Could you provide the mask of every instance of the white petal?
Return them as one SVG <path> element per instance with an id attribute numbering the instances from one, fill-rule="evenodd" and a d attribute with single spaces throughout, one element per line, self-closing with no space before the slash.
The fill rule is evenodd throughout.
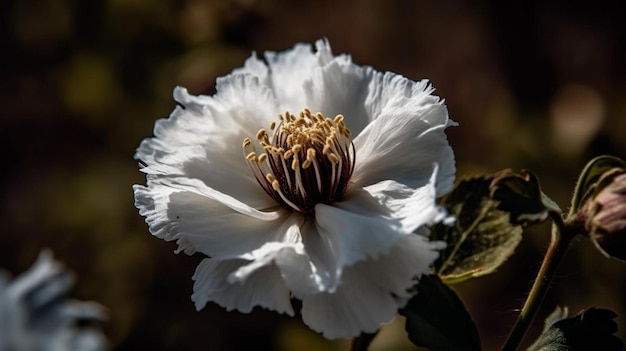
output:
<path id="1" fill-rule="evenodd" d="M 236 136 L 232 137 L 239 147 L 245 137 L 254 137 L 260 128 L 268 128 L 271 121 L 276 121 L 279 110 L 277 97 L 270 88 L 260 83 L 259 79 L 250 75 L 232 74 L 225 77 L 218 78 L 216 84 L 217 93 L 214 98 L 217 103 L 208 106 L 212 115 L 216 116 L 220 123 L 219 134 L 224 133 Z"/>
<path id="2" fill-rule="evenodd" d="M 276 257 L 274 261 L 281 273 L 283 279 L 293 296 L 300 297 L 310 294 L 318 293 L 327 290 L 330 284 L 327 278 L 327 271 L 319 268 L 316 264 L 304 250 L 301 243 L 300 246 L 291 250 L 283 250 Z"/>
<path id="3" fill-rule="evenodd" d="M 146 221 L 152 234 L 167 241 L 177 240 L 179 250 L 191 254 L 198 251 L 212 257 L 223 258 L 236 257 L 259 248 L 268 241 L 282 241 L 287 233 L 279 231 L 289 212 L 283 209 L 277 211 L 265 212 L 254 209 L 231 197 L 208 187 L 198 180 L 182 178 L 166 178 L 150 180 L 147 187 L 135 186 L 135 204 Z"/>
<path id="4" fill-rule="evenodd" d="M 325 291 L 331 291 L 335 289 L 339 279 L 337 266 L 329 246 L 320 245 L 321 237 L 312 223 L 299 214 L 293 213 L 283 224 L 279 231 L 287 233 L 283 242 L 268 242 L 260 248 L 240 257 L 251 262 L 241 267 L 229 277 L 230 281 L 243 281 L 260 268 L 273 264 L 278 267 L 285 283 L 294 296 L 300 297 Z"/>
<path id="5" fill-rule="evenodd" d="M 233 74 L 248 74 L 258 78 L 261 83 L 271 88 L 280 103 L 280 112 L 287 110 L 294 114 L 307 107 L 305 97 L 303 93 L 303 84 L 310 78 L 311 72 L 320 67 L 327 65 L 333 58 L 330 44 L 325 40 L 318 40 L 315 44 L 317 52 L 313 52 L 310 44 L 297 43 L 293 49 L 280 52 L 269 51 L 264 54 L 267 64 L 260 60 L 255 53 L 245 61 L 244 67 L 234 70 Z"/>
<path id="6" fill-rule="evenodd" d="M 219 191 L 230 195 L 252 207 L 262 209 L 276 206 L 276 203 L 260 186 L 247 165 L 242 165 L 244 157 L 240 149 L 236 159 L 233 155 L 228 156 L 228 152 L 216 153 L 217 149 L 208 151 L 205 146 L 197 145 L 193 146 L 182 146 L 165 153 L 159 153 L 159 157 L 144 157 L 144 162 L 148 165 L 140 170 L 150 176 L 166 177 L 180 176 L 200 180 Z M 147 139 L 142 143 L 143 147 L 154 141 L 154 139 Z"/>
<path id="7" fill-rule="evenodd" d="M 242 282 L 259 269 L 268 265 L 272 265 L 276 264 L 287 287 L 295 294 L 300 295 L 320 291 L 316 284 L 316 280 L 313 273 L 314 269 L 310 260 L 304 250 L 300 228 L 305 219 L 300 214 L 294 213 L 285 221 L 279 230 L 286 233 L 284 242 L 268 242 L 258 249 L 240 257 L 250 261 L 231 274 L 228 281 L 235 282 L 237 281 Z"/>
<path id="8" fill-rule="evenodd" d="M 316 205 L 316 229 L 302 235 L 306 252 L 322 274 L 318 274 L 326 282 L 324 291 L 333 292 L 339 282 L 344 267 L 385 253 L 404 237 L 426 225 L 448 219 L 447 212 L 436 204 L 435 179 L 437 175 L 437 167 L 435 166 L 428 183 L 422 187 L 414 189 L 393 181 L 384 181 L 360 190 L 354 190 L 348 193 L 345 201 L 335 203 L 331 206 L 323 204 Z"/>
<path id="9" fill-rule="evenodd" d="M 335 293 L 324 293 L 305 297 L 303 301 L 302 312 L 303 321 L 314 330 L 322 333 L 328 339 L 343 338 L 352 338 L 363 332 L 372 333 L 379 329 L 381 324 L 390 321 L 395 315 L 398 309 L 404 306 L 412 294 L 408 289 L 415 283 L 414 278 L 418 275 L 428 272 L 430 264 L 438 257 L 438 253 L 434 250 L 435 246 L 428 243 L 423 237 L 416 235 L 410 235 L 404 237 L 387 253 L 377 258 L 360 262 L 345 269 L 341 284 Z"/>
<path id="10" fill-rule="evenodd" d="M 430 94 L 433 89 L 424 82 L 414 83 L 403 77 L 388 73 L 383 76 L 378 74 L 374 79 L 367 101 L 368 109 L 375 119 L 354 139 L 356 150 L 355 168 L 352 179 L 358 186 L 367 186 L 385 180 L 393 180 L 414 188 L 421 186 L 429 179 L 433 163 L 437 163 L 440 168 L 437 180 L 437 192 L 439 196 L 451 189 L 454 179 L 455 169 L 453 153 L 444 131 L 448 126 L 455 125 L 448 117 L 447 109 L 440 99 Z"/>
<path id="11" fill-rule="evenodd" d="M 356 167 L 353 178 L 357 185 L 366 186 L 387 179 L 395 180 L 413 187 L 422 186 L 430 173 L 430 166 L 434 161 L 440 164 L 441 170 L 437 184 L 439 196 L 450 190 L 454 179 L 455 168 L 453 154 L 443 130 L 454 123 L 448 119 L 447 110 L 438 97 L 430 95 L 433 90 L 426 81 L 414 82 L 393 73 L 380 73 L 367 66 L 360 66 L 353 64 L 350 57 L 344 55 L 336 57 L 324 67 L 312 71 L 310 80 L 304 84 L 308 107 L 332 117 L 338 114 L 344 115 L 344 122 L 356 137 L 354 141 L 357 151 Z"/>
<path id="12" fill-rule="evenodd" d="M 69 274 L 69 272 L 64 272 L 63 266 L 58 262 L 53 259 L 52 254 L 49 250 L 43 250 L 39 255 L 36 261 L 27 271 L 16 278 L 11 285 L 9 291 L 15 297 L 22 296 L 37 290 L 38 286 L 42 285 L 47 281 L 55 283 L 55 277 L 64 274 Z M 60 285 L 58 291 L 67 292 L 73 284 L 73 281 L 67 281 L 67 279 L 63 279 L 55 284 Z M 35 305 L 48 302 L 45 300 L 53 300 L 58 298 L 58 294 L 42 294 L 45 296 L 40 296 L 40 301 L 33 301 Z"/>
<path id="13" fill-rule="evenodd" d="M 281 241 L 266 241 L 259 248 L 243 254 L 238 257 L 249 261 L 249 263 L 241 267 L 229 277 L 229 281 L 234 282 L 236 281 L 243 282 L 258 269 L 273 263 L 275 259 L 292 253 L 303 256 L 304 252 L 303 246 L 301 239 L 300 227 L 305 220 L 303 216 L 297 213 L 291 213 L 282 222 L 276 231 L 281 233 Z"/>
<path id="14" fill-rule="evenodd" d="M 251 75 L 258 78 L 260 83 L 271 88 L 272 86 L 272 82 L 270 78 L 270 72 L 268 67 L 265 62 L 259 59 L 255 51 L 251 56 L 246 60 L 243 67 L 233 70 L 232 74 L 238 74 Z"/>
<path id="15" fill-rule="evenodd" d="M 404 237 L 387 253 L 378 258 L 361 262 L 353 266 L 347 268 L 345 274 L 356 275 L 358 280 L 365 280 L 369 283 L 392 292 L 396 297 L 405 298 L 411 297 L 413 293 L 409 290 L 415 283 L 414 278 L 419 275 L 429 273 L 431 264 L 439 257 L 439 251 L 445 247 L 441 242 L 428 242 L 428 239 L 421 235 L 413 234 Z"/>
<path id="16" fill-rule="evenodd" d="M 302 86 L 304 81 L 309 77 L 310 73 L 314 68 L 319 66 L 316 56 L 312 51 L 310 45 L 302 44 L 297 44 L 293 49 L 288 51 L 279 53 L 273 52 L 266 52 L 265 57 L 271 70 L 270 79 L 272 88 L 280 102 L 281 110 L 287 110 L 295 113 L 301 110 L 305 105 L 305 101 L 302 92 Z"/>
<path id="17" fill-rule="evenodd" d="M 106 319 L 106 314 L 103 307 L 93 302 L 85 302 L 72 300 L 66 298 L 74 283 L 73 274 L 65 269 L 62 264 L 53 260 L 51 252 L 44 250 L 30 269 L 17 277 L 14 281 L 9 283 L 4 276 L 4 272 L 0 270 L 0 349 L 23 350 L 73 350 L 77 342 L 82 341 L 87 342 L 82 346 L 89 346 L 94 350 L 106 350 L 106 338 L 96 329 L 87 327 L 77 328 L 77 321 L 102 321 Z"/>
<path id="18" fill-rule="evenodd" d="M 311 79 L 304 85 L 307 98 L 306 105 L 314 112 L 320 112 L 331 118 L 339 114 L 344 116 L 344 121 L 353 135 L 357 135 L 370 121 L 372 117 L 364 104 L 369 92 L 369 84 L 376 72 L 370 67 L 363 67 L 353 64 L 349 56 L 343 55 L 334 58 L 328 65 L 311 72 Z"/>
<path id="19" fill-rule="evenodd" d="M 260 84 L 256 77 L 238 74 L 220 78 L 217 84 L 218 93 L 214 97 L 189 95 L 184 88 L 176 88 L 174 96 L 181 106 L 177 106 L 168 119 L 159 120 L 155 125 L 155 137 L 143 141 L 134 156 L 144 164 L 142 171 L 149 174 L 169 176 L 183 175 L 190 178 L 197 178 L 219 191 L 229 194 L 256 208 L 266 208 L 276 203 L 260 188 L 243 156 L 242 141 L 248 137 L 254 138 L 258 130 L 269 126 L 269 122 L 275 119 L 278 113 L 278 106 L 270 89 Z"/>
<path id="20" fill-rule="evenodd" d="M 390 180 L 386 180 L 364 188 L 370 194 L 391 211 L 391 217 L 401 222 L 404 232 L 414 232 L 418 227 L 446 220 L 448 216 L 444 208 L 436 204 L 436 192 L 435 183 L 438 171 L 438 167 L 434 165 L 430 180 L 427 184 L 416 189 L 411 188 L 403 184 Z"/>
<path id="21" fill-rule="evenodd" d="M 207 302 L 212 301 L 229 310 L 237 310 L 244 313 L 249 313 L 256 305 L 261 307 L 290 315 L 294 314 L 290 301 L 289 292 L 282 280 L 279 270 L 273 265 L 265 266 L 259 269 L 252 275 L 242 282 L 229 283 L 228 277 L 247 262 L 246 260 L 229 260 L 223 261 L 206 258 L 199 264 L 193 277 L 194 282 L 192 298 L 198 311 L 205 307 Z"/>
<path id="22" fill-rule="evenodd" d="M 273 52 L 266 52 L 265 56 L 271 72 L 270 76 L 271 86 L 278 98 L 282 111 L 287 110 L 293 113 L 297 113 L 307 106 L 303 88 L 304 82 L 309 79 L 311 72 L 320 67 L 326 65 L 328 61 L 332 58 L 332 54 L 329 43 L 321 40 L 316 43 L 317 52 L 313 54 L 311 45 L 307 44 L 298 44 L 291 50 L 279 53 Z"/>
<path id="23" fill-rule="evenodd" d="M 381 204 L 374 196 L 363 190 L 351 191 L 346 200 L 329 205 L 319 203 L 315 208 L 315 220 L 320 235 L 328 240 L 339 269 L 370 257 L 374 257 L 389 250 L 401 237 L 410 233 L 403 230 L 401 222 L 392 217 L 392 212 Z"/>
<path id="24" fill-rule="evenodd" d="M 178 103 L 167 119 L 160 119 L 155 122 L 154 131 L 156 141 L 158 145 L 166 151 L 165 148 L 169 147 L 173 148 L 181 146 L 194 145 L 202 144 L 207 140 L 206 133 L 210 133 L 215 134 L 214 116 L 207 114 L 205 106 L 214 102 L 213 98 L 208 96 L 194 96 L 189 94 L 185 88 L 181 87 L 176 87 L 173 91 L 173 98 Z M 150 154 L 151 149 L 142 150 L 141 145 L 136 155 Z"/>
<path id="25" fill-rule="evenodd" d="M 338 259 L 336 250 L 333 246 L 334 244 L 330 237 L 322 234 L 317 224 L 312 221 L 307 221 L 301 229 L 302 235 L 302 239 L 306 253 L 312 265 L 312 270 L 318 291 L 334 291 L 336 288 L 341 278 L 342 269 L 341 264 Z"/>
<path id="26" fill-rule="evenodd" d="M 344 277 L 342 286 L 333 293 L 323 293 L 303 298 L 302 311 L 302 316 L 304 323 L 314 330 L 321 333 L 326 339 L 346 338 L 352 338 L 357 336 L 361 333 L 374 333 L 382 323 L 391 320 L 398 310 L 398 303 L 390 294 L 376 289 L 372 289 L 366 284 L 362 284 L 357 281 L 352 281 Z"/>

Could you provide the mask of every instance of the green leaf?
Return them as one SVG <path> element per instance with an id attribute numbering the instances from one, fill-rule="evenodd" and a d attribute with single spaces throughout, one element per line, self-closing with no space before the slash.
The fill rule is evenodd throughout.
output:
<path id="1" fill-rule="evenodd" d="M 525 225 L 543 221 L 547 219 L 550 212 L 555 212 L 560 214 L 562 212 L 558 205 L 542 192 L 537 177 L 531 172 L 527 170 L 522 170 L 521 173 L 515 173 L 508 169 L 500 172 L 495 175 L 490 186 L 490 193 L 492 198 L 500 202 L 498 206 L 499 209 L 510 213 L 510 219 L 513 224 L 518 224 Z"/>
<path id="2" fill-rule="evenodd" d="M 514 251 L 521 240 L 522 228 L 518 225 L 512 225 L 509 221 L 509 213 L 498 209 L 499 202 L 490 198 L 490 186 L 494 177 L 480 177 L 461 181 L 445 200 L 443 205 L 456 219 L 454 225 L 436 224 L 431 231 L 431 239 L 447 242 L 447 246 L 433 266 L 435 271 L 445 283 L 454 283 L 494 272 Z"/>
<path id="3" fill-rule="evenodd" d="M 578 178 L 571 204 L 569 215 L 572 216 L 578 211 L 585 201 L 595 190 L 598 181 L 603 174 L 613 168 L 626 168 L 626 163 L 622 160 L 613 156 L 603 155 L 605 156 L 599 156 L 591 160 L 585 167 Z"/>
<path id="4" fill-rule="evenodd" d="M 624 343 L 617 336 L 613 335 L 618 329 L 617 323 L 613 320 L 617 315 L 613 312 L 609 310 L 596 308 L 591 308 L 584 311 L 572 318 L 567 318 L 568 313 L 567 308 L 558 308 L 547 318 L 543 332 L 538 339 L 527 351 L 576 351 L 591 350 L 618 351 L 622 349 Z"/>
<path id="5" fill-rule="evenodd" d="M 410 300 L 405 308 L 399 312 L 406 317 L 406 330 L 410 339 L 415 345 L 429 348 L 432 351 L 446 350 L 473 351 L 481 349 L 480 338 L 475 325 L 458 296 L 435 275 L 421 277 L 416 287 L 418 293 Z"/>

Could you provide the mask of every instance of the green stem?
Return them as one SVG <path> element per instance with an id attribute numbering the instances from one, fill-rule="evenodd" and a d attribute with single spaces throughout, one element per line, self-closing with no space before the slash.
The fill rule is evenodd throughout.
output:
<path id="1" fill-rule="evenodd" d="M 369 346 L 376 336 L 378 332 L 374 332 L 376 333 L 365 333 L 353 339 L 350 351 L 367 351 Z"/>
<path id="2" fill-rule="evenodd" d="M 565 225 L 560 215 L 555 213 L 551 213 L 554 222 L 553 227 L 551 241 L 539 271 L 527 299 L 524 304 L 519 316 L 502 348 L 502 351 L 513 351 L 517 350 L 530 324 L 538 310 L 544 298 L 559 265 L 572 239 L 577 234 Z"/>

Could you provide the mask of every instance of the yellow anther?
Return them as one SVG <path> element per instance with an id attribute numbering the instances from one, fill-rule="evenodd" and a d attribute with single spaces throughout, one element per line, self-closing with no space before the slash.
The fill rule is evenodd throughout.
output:
<path id="1" fill-rule="evenodd" d="M 330 147 L 328 143 L 324 145 L 322 152 L 322 154 L 327 155 L 330 151 Z"/>
<path id="2" fill-rule="evenodd" d="M 339 163 L 339 159 L 336 154 L 332 153 L 329 153 L 326 155 L 328 159 L 332 162 L 336 164 Z"/>
<path id="3" fill-rule="evenodd" d="M 276 191 L 278 191 L 280 189 L 280 185 L 278 180 L 274 180 L 271 184 L 272 184 L 272 188 Z"/>
<path id="4" fill-rule="evenodd" d="M 273 189 L 277 191 L 280 189 L 280 184 L 279 182 L 271 173 L 267 173 L 266 176 L 266 180 L 271 184 Z"/>
<path id="5" fill-rule="evenodd" d="M 308 168 L 312 163 L 312 162 L 315 158 L 316 151 L 312 148 L 308 148 L 310 149 L 307 149 L 307 153 L 306 160 L 303 162 L 302 167 L 304 169 Z"/>
<path id="6" fill-rule="evenodd" d="M 270 147 L 266 149 L 269 152 L 274 155 L 280 154 L 284 153 L 284 149 L 282 148 Z"/>
<path id="7" fill-rule="evenodd" d="M 315 113 L 306 108 L 295 114 L 285 112 L 278 115 L 278 119 L 267 124 L 269 128 L 259 129 L 254 138 L 244 138 L 243 145 L 244 155 L 255 176 L 267 194 L 281 204 L 298 212 L 307 214 L 313 212 L 316 202 L 332 202 L 341 199 L 354 169 L 355 149 L 349 137 L 351 133 L 346 126 L 344 116 L 339 114 L 332 118 L 328 118 L 319 112 Z"/>
<path id="8" fill-rule="evenodd" d="M 256 136 L 257 140 L 266 140 L 267 138 L 267 134 L 265 129 L 261 128 L 257 133 Z"/>

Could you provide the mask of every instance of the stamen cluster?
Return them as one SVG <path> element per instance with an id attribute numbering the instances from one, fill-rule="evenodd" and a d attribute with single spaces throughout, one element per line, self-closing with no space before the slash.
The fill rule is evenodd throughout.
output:
<path id="1" fill-rule="evenodd" d="M 351 133 L 344 124 L 342 115 L 337 115 L 333 120 L 320 113 L 313 114 L 309 109 L 305 109 L 296 116 L 287 112 L 279 117 L 280 123 L 272 122 L 269 127 L 271 135 L 264 129 L 260 129 L 255 137 L 263 150 L 260 154 L 250 138 L 243 139 L 244 156 L 261 187 L 276 201 L 293 210 L 306 214 L 312 213 L 316 203 L 331 203 L 341 199 L 345 192 L 354 169 L 355 149 L 350 137 Z"/>

